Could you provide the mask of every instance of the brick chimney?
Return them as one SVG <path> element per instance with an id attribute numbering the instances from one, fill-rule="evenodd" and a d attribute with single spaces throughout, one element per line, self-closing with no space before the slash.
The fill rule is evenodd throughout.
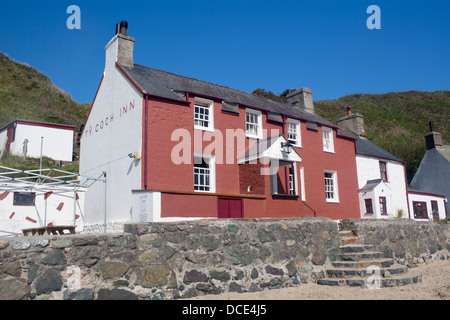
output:
<path id="1" fill-rule="evenodd" d="M 426 136 L 425 134 L 425 141 L 427 149 L 428 150 L 433 149 L 437 147 L 442 146 L 442 138 L 441 133 L 437 132 L 434 131 L 433 125 L 433 121 L 431 121 L 429 122 L 430 130 L 430 134 L 429 132 Z"/>
<path id="2" fill-rule="evenodd" d="M 115 66 L 115 62 L 118 62 L 123 65 L 129 67 L 134 67 L 133 55 L 134 51 L 134 45 L 135 39 L 127 35 L 128 25 L 127 21 L 123 21 L 119 24 L 116 24 L 116 33 L 114 37 L 108 43 L 105 48 L 106 52 L 106 60 L 105 69 Z"/>
<path id="3" fill-rule="evenodd" d="M 287 100 L 287 102 L 305 110 L 306 111 L 312 113 L 314 113 L 314 108 L 312 96 L 312 91 L 308 88 L 302 88 L 290 93 L 286 96 Z"/>
<path id="4" fill-rule="evenodd" d="M 357 113 L 352 113 L 352 110 L 350 105 L 348 108 L 347 106 L 347 115 L 338 119 L 337 124 L 340 128 L 347 129 L 351 131 L 359 136 L 365 137 L 365 133 L 364 118 L 361 114 Z"/>

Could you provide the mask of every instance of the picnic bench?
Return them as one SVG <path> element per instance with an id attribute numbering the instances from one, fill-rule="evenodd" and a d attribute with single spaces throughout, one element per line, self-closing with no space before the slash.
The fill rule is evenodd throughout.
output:
<path id="1" fill-rule="evenodd" d="M 75 226 L 45 226 L 43 227 L 42 227 L 22 229 L 22 236 L 26 236 L 53 235 L 60 235 L 71 234 L 75 234 Z M 69 231 L 66 234 L 65 231 Z"/>

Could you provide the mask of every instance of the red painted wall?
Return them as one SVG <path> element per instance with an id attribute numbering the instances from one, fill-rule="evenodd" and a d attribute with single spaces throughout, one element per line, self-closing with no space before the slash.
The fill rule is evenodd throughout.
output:
<path id="1" fill-rule="evenodd" d="M 317 126 L 319 131 L 307 130 L 305 122 L 301 122 L 301 132 L 302 148 L 295 148 L 302 158 L 302 162 L 297 164 L 298 193 L 300 194 L 300 166 L 304 166 L 306 198 L 306 203 L 315 211 L 317 216 L 328 217 L 335 219 L 359 218 L 359 205 L 354 141 L 336 136 L 336 131 L 333 131 L 335 153 L 323 152 L 321 127 Z M 144 141 L 142 171 L 147 173 L 142 175 L 142 187 L 149 189 L 193 192 L 193 164 L 173 164 L 171 157 L 172 149 L 180 142 L 171 140 L 172 132 L 180 128 L 186 129 L 194 139 L 194 134 L 211 134 L 203 131 L 194 130 L 194 97 L 189 97 L 190 106 L 179 103 L 150 98 L 147 105 L 148 123 L 146 127 L 148 138 Z M 244 198 L 244 218 L 312 216 L 314 212 L 303 203 L 300 198 L 271 197 L 270 192 L 270 176 L 264 176 L 264 185 L 253 185 L 253 190 L 265 190 L 266 200 Z M 217 215 L 217 196 L 170 194 L 162 194 L 162 217 L 181 216 L 211 217 Z M 240 168 L 236 161 L 233 165 L 216 163 L 216 194 L 242 194 L 244 190 L 243 185 L 249 183 L 240 180 Z M 214 101 L 214 125 L 216 132 L 220 131 L 225 139 L 227 129 L 245 129 L 245 108 L 239 108 L 240 116 L 222 112 L 221 101 Z M 325 197 L 324 170 L 336 170 L 338 178 L 339 203 L 327 203 Z M 267 115 L 263 112 L 263 128 L 268 130 L 270 136 L 270 129 L 278 129 L 281 134 L 284 126 L 277 122 L 267 121 Z M 256 140 L 245 138 L 246 148 Z M 236 145 L 233 150 L 234 159 L 238 159 Z M 203 151 L 211 143 L 206 141 L 202 145 Z M 192 140 L 190 158 L 191 162 L 194 149 Z M 216 154 L 216 162 L 221 153 L 213 150 L 212 154 Z M 286 187 L 285 176 L 280 173 L 281 179 Z M 255 194 L 255 192 L 245 192 L 245 194 Z M 226 160 L 225 152 L 222 161 Z M 202 150 L 194 150 L 200 154 Z"/>

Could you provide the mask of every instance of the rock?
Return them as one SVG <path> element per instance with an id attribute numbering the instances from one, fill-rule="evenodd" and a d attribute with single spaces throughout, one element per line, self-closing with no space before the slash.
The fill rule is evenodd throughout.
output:
<path id="1" fill-rule="evenodd" d="M 123 276 L 129 269 L 130 267 L 129 265 L 122 262 L 108 261 L 106 261 L 100 268 L 102 275 L 104 279 L 110 279 Z"/>
<path id="2" fill-rule="evenodd" d="M 237 233 L 239 231 L 239 227 L 235 224 L 230 224 L 232 225 L 228 225 L 227 228 L 228 232 Z"/>
<path id="3" fill-rule="evenodd" d="M 31 284 L 35 278 L 39 269 L 39 265 L 35 264 L 34 264 L 29 267 L 27 277 L 27 284 Z"/>
<path id="4" fill-rule="evenodd" d="M 20 277 L 21 275 L 22 270 L 21 265 L 19 261 L 13 261 L 15 262 L 10 262 L 5 264 L 1 269 L 4 273 L 17 277 Z"/>
<path id="5" fill-rule="evenodd" d="M 76 300 L 93 300 L 94 298 L 94 290 L 90 288 L 83 288 L 77 291 L 75 296 Z"/>
<path id="6" fill-rule="evenodd" d="M 280 276 L 284 275 L 284 271 L 281 269 L 273 267 L 269 265 L 268 264 L 265 268 L 266 272 L 270 274 Z"/>
<path id="7" fill-rule="evenodd" d="M 203 237 L 200 239 L 202 244 L 208 251 L 212 251 L 216 250 L 219 246 L 220 243 L 218 239 L 213 236 L 205 236 L 207 237 Z"/>
<path id="8" fill-rule="evenodd" d="M 7 280 L 0 280 L 0 300 L 24 300 L 29 296 L 31 291 L 31 287 L 25 283 L 25 280 L 21 279 L 11 279 Z"/>
<path id="9" fill-rule="evenodd" d="M 184 285 L 185 284 L 189 284 L 195 282 L 206 282 L 208 281 L 208 277 L 202 272 L 200 272 L 196 270 L 192 270 L 190 271 L 185 273 L 183 280 Z"/>
<path id="10" fill-rule="evenodd" d="M 151 265 L 149 266 L 143 267 L 137 270 L 136 275 L 136 285 L 140 285 L 149 288 L 165 286 L 169 288 L 177 288 L 177 283 L 176 276 L 173 270 L 169 266 L 165 265 Z"/>
<path id="11" fill-rule="evenodd" d="M 100 300 L 138 300 L 138 296 L 132 292 L 127 290 L 119 289 L 101 289 L 98 291 L 98 295 L 97 299 Z"/>
<path id="12" fill-rule="evenodd" d="M 253 268 L 250 274 L 251 279 L 253 279 L 253 280 L 257 278 L 258 278 L 259 274 L 258 270 L 255 268 Z"/>
<path id="13" fill-rule="evenodd" d="M 52 292 L 61 290 L 61 289 L 63 282 L 61 278 L 57 272 L 55 270 L 51 269 L 47 269 L 35 280 L 35 284 L 36 294 L 38 295 L 43 294 L 47 294 Z"/>
<path id="14" fill-rule="evenodd" d="M 0 241 L 0 250 L 2 250 L 9 246 L 9 242 L 1 240 Z"/>
<path id="15" fill-rule="evenodd" d="M 231 282 L 229 285 L 229 292 L 234 292 L 241 293 L 243 292 L 241 286 L 235 282 Z"/>
<path id="16" fill-rule="evenodd" d="M 213 270 L 214 271 L 210 271 L 210 276 L 213 280 L 214 279 L 224 282 L 228 281 L 232 278 L 231 277 L 229 273 L 230 272 L 225 271 L 221 271 Z"/>
<path id="17" fill-rule="evenodd" d="M 42 259 L 42 263 L 48 265 L 53 265 L 51 266 L 60 265 L 65 265 L 67 261 L 63 253 L 59 250 L 55 250 L 51 252 L 46 256 L 46 257 Z"/>
<path id="18" fill-rule="evenodd" d="M 15 250 L 24 250 L 28 249 L 31 245 L 31 242 L 27 240 L 22 240 L 24 241 L 12 241 L 14 242 L 10 243 L 10 247 Z"/>
<path id="19" fill-rule="evenodd" d="M 52 241 L 51 246 L 55 249 L 62 249 L 73 246 L 73 241 L 69 239 L 57 239 L 59 240 Z"/>
<path id="20" fill-rule="evenodd" d="M 258 236 L 259 240 L 263 243 L 269 242 L 276 241 L 276 238 L 272 231 L 265 229 L 258 229 Z"/>

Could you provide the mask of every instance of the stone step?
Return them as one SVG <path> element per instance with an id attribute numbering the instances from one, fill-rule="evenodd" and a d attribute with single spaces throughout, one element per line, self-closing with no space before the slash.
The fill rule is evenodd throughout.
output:
<path id="1" fill-rule="evenodd" d="M 342 246 L 339 247 L 340 253 L 354 253 L 371 251 L 373 249 L 373 245 L 352 244 L 351 244 Z"/>
<path id="2" fill-rule="evenodd" d="M 357 237 L 340 237 L 340 246 L 344 246 L 350 244 L 359 244 L 359 238 Z"/>
<path id="3" fill-rule="evenodd" d="M 334 267 L 341 268 L 366 268 L 372 265 L 375 266 L 380 267 L 387 268 L 394 264 L 395 260 L 387 258 L 382 258 L 380 259 L 363 260 L 359 261 L 336 261 L 332 262 L 332 266 Z"/>
<path id="4" fill-rule="evenodd" d="M 360 277 L 364 277 L 372 275 L 374 273 L 372 269 L 364 268 L 331 268 L 326 270 L 326 275 L 330 278 L 340 278 L 345 279 L 343 278 Z M 394 275 L 398 275 L 408 273 L 408 267 L 399 265 L 395 265 L 388 268 L 380 268 L 379 271 L 380 276 L 385 277 L 389 277 Z"/>
<path id="5" fill-rule="evenodd" d="M 382 252 L 376 252 L 366 251 L 366 252 L 346 253 L 338 254 L 338 257 L 340 261 L 355 261 L 373 259 L 380 258 L 384 257 Z"/>
<path id="6" fill-rule="evenodd" d="M 342 237 L 353 237 L 354 235 L 352 231 L 348 230 L 342 230 L 344 231 L 339 231 L 339 236 Z"/>
<path id="7" fill-rule="evenodd" d="M 316 283 L 320 285 L 339 286 L 355 286 L 362 287 L 366 286 L 374 288 L 375 287 L 390 287 L 401 286 L 416 283 L 422 282 L 422 274 L 416 274 L 410 273 L 407 275 L 398 275 L 386 278 L 380 277 L 379 280 L 379 284 L 373 283 L 368 282 L 371 276 L 368 276 L 364 278 L 350 278 L 346 279 L 328 278 L 319 279 Z"/>

